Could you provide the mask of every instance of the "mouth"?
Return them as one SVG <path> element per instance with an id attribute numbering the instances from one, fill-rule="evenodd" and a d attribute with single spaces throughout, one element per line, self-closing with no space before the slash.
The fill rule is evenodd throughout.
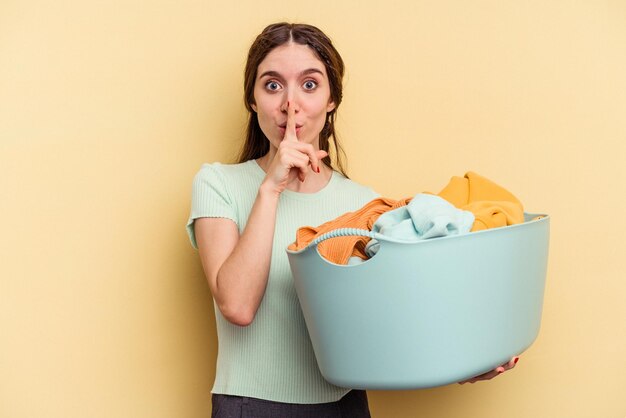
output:
<path id="1" fill-rule="evenodd" d="M 278 126 L 279 128 L 280 134 L 284 137 L 286 133 L 286 123 L 285 123 Z M 300 134 L 302 125 L 298 124 L 296 124 L 295 133 L 296 131 L 296 136 L 300 136 L 298 135 Z"/>
<path id="2" fill-rule="evenodd" d="M 287 122 L 286 124 L 286 122 L 284 123 L 279 125 L 280 128 L 285 129 L 286 129 Z M 302 127 L 302 125 L 300 124 L 296 124 L 296 129 L 298 129 Z"/>

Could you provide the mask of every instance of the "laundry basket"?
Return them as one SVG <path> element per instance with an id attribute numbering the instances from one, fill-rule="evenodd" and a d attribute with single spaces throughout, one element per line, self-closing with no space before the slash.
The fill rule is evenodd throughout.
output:
<path id="1" fill-rule="evenodd" d="M 470 378 L 493 369 L 527 349 L 538 335 L 542 310 L 549 241 L 549 216 L 525 213 L 525 222 L 517 225 L 409 243 L 359 230 L 339 230 L 320 237 L 305 248 L 298 251 L 287 251 L 295 285 L 320 371 L 326 380 L 338 386 L 359 389 L 413 389 L 440 386 Z M 317 243 L 336 235 L 374 235 L 380 242 L 378 253 L 364 263 L 355 265 L 337 265 L 322 258 L 317 249 Z"/>

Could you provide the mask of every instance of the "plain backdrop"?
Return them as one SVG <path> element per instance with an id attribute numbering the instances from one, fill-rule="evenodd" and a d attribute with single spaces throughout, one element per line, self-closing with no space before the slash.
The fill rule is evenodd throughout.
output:
<path id="1" fill-rule="evenodd" d="M 288 2 L 279 0 L 226 2 L 206 1 L 3 1 L 0 5 L 0 410 L 1 418 L 138 417 L 208 417 L 217 348 L 212 300 L 196 253 L 184 232 L 190 205 L 192 178 L 203 162 L 232 162 L 241 144 L 246 115 L 242 100 L 243 68 L 248 47 L 265 25 L 282 20 L 315 24 L 330 35 L 347 64 L 343 105 L 339 109 L 338 129 L 349 158 L 349 175 L 388 197 L 398 198 L 441 189 L 452 176 L 475 170 L 517 194 L 528 210 L 552 215 L 550 255 L 542 327 L 537 341 L 523 354 L 516 368 L 490 382 L 415 391 L 369 391 L 373 417 L 622 418 L 626 417 L 626 293 L 624 240 L 626 212 L 624 161 L 626 154 L 626 3 L 620 0 L 554 1 L 344 1 Z"/>

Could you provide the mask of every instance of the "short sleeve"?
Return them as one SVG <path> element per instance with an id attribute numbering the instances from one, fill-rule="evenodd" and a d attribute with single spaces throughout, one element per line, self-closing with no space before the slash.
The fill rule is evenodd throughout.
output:
<path id="1" fill-rule="evenodd" d="M 218 163 L 212 164 L 204 164 L 194 178 L 192 185 L 192 195 L 191 212 L 186 227 L 189 238 L 191 243 L 194 248 L 198 248 L 195 236 L 194 227 L 194 223 L 195 219 L 203 217 L 220 218 L 232 219 L 238 226 L 238 220 L 236 214 L 236 210 L 230 197 L 223 173 Z"/>

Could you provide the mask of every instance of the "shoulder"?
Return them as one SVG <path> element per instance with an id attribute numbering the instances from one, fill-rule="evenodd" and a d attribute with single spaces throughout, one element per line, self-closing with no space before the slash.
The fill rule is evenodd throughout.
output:
<path id="1" fill-rule="evenodd" d="M 253 159 L 244 163 L 230 164 L 224 164 L 219 162 L 207 163 L 202 164 L 195 176 L 194 181 L 197 182 L 208 182 L 214 184 L 236 184 L 242 181 L 248 180 L 255 177 L 256 172 L 255 169 L 256 163 Z"/>
<path id="2" fill-rule="evenodd" d="M 351 179 L 347 178 L 340 173 L 336 171 L 333 174 L 338 188 L 340 192 L 353 194 L 361 196 L 367 199 L 374 199 L 380 196 L 376 191 L 369 187 L 361 184 Z"/>
<path id="3" fill-rule="evenodd" d="M 230 175 L 234 175 L 245 172 L 250 171 L 253 167 L 254 159 L 243 163 L 227 164 L 219 162 L 207 163 L 203 163 L 197 173 L 198 176 L 208 176 L 215 175 L 219 176 Z"/>

